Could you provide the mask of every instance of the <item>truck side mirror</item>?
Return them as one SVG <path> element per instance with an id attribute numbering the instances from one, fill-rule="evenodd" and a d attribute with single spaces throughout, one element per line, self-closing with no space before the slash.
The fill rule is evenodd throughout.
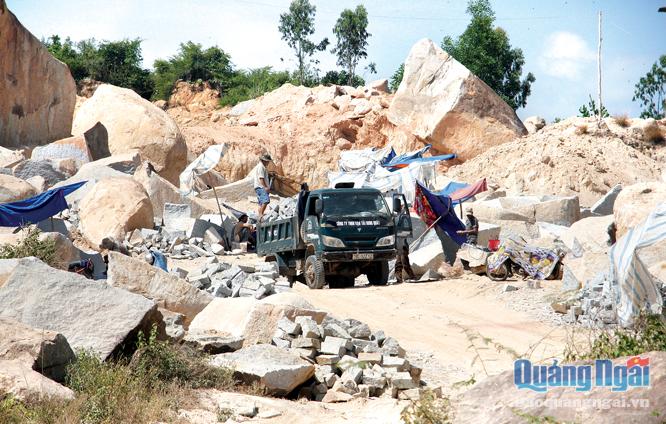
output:
<path id="1" fill-rule="evenodd" d="M 318 216 L 319 215 L 321 214 L 323 210 L 323 206 L 322 201 L 320 198 L 316 198 L 318 199 L 315 199 L 315 206 L 314 204 L 315 212 Z"/>
<path id="2" fill-rule="evenodd" d="M 401 212 L 402 210 L 402 204 L 399 198 L 398 197 L 394 197 L 393 200 L 393 210 L 394 214 L 397 214 Z"/>

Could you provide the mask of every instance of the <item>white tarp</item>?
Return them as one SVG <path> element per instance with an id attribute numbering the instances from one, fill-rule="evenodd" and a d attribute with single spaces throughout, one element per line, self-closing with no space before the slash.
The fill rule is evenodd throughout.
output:
<path id="1" fill-rule="evenodd" d="M 213 169 L 219 162 L 222 157 L 226 152 L 228 148 L 225 144 L 211 146 L 201 155 L 188 165 L 184 171 L 179 176 L 181 194 L 188 195 L 192 193 L 195 183 L 195 178 L 197 175 L 201 175 Z"/>
<path id="2" fill-rule="evenodd" d="M 328 176 L 329 180 L 329 187 L 333 188 L 337 183 L 354 183 L 354 187 L 369 187 L 378 189 L 383 193 L 401 193 L 405 195 L 406 199 L 409 203 L 413 203 L 415 196 L 415 185 L 417 180 L 422 182 L 430 180 L 434 177 L 435 162 L 420 163 L 416 162 L 406 167 L 393 172 L 388 171 L 380 166 L 376 167 L 370 172 L 329 172 Z"/>
<path id="3" fill-rule="evenodd" d="M 339 170 L 343 172 L 351 172 L 355 173 L 362 172 L 372 172 L 376 165 L 389 154 L 391 150 L 391 146 L 390 145 L 382 149 L 377 149 L 375 150 L 371 148 L 360 150 L 355 150 L 343 151 L 340 153 L 339 166 Z"/>
<path id="4" fill-rule="evenodd" d="M 611 262 L 611 289 L 615 299 L 619 321 L 622 326 L 630 326 L 634 319 L 641 311 L 645 310 L 658 314 L 662 312 L 663 300 L 656 282 L 648 270 L 648 265 L 643 262 L 639 256 L 640 250 L 666 238 L 666 203 L 662 203 L 652 212 L 643 224 L 629 230 L 610 250 L 609 254 Z"/>

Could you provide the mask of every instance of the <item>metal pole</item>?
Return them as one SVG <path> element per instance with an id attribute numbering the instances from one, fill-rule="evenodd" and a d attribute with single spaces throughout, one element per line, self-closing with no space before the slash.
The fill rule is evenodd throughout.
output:
<path id="1" fill-rule="evenodd" d="M 409 248 L 410 252 L 414 246 L 433 228 L 442 217 L 440 216 L 416 239 L 410 244 Z"/>
<path id="2" fill-rule="evenodd" d="M 602 94 L 601 59 L 602 33 L 602 13 L 601 9 L 598 13 L 598 76 L 598 111 L 597 124 L 599 128 L 601 126 L 602 114 Z"/>

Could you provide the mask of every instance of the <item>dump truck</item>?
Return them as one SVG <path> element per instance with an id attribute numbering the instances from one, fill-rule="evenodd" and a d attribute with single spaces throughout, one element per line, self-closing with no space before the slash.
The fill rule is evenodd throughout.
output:
<path id="1" fill-rule="evenodd" d="M 389 261 L 396 259 L 397 248 L 396 243 L 400 239 L 412 236 L 412 225 L 407 202 L 403 194 L 393 194 L 390 209 L 381 191 L 370 188 L 332 188 L 311 191 L 306 199 L 303 217 L 299 219 L 297 206 L 295 216 L 257 224 L 257 254 L 277 262 L 281 275 L 286 276 L 292 284 L 297 280 L 304 282 L 312 289 L 321 289 L 327 284 L 332 288 L 353 287 L 356 277 L 365 273 L 371 285 L 386 285 L 389 277 Z"/>

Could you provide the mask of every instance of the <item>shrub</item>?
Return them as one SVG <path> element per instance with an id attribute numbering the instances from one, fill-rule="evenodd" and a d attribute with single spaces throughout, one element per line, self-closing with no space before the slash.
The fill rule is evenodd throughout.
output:
<path id="1" fill-rule="evenodd" d="M 21 258 L 33 256 L 41 260 L 50 266 L 59 267 L 56 251 L 56 245 L 55 240 L 50 239 L 40 240 L 40 230 L 34 227 L 30 227 L 21 231 L 26 232 L 21 240 L 16 245 L 7 244 L 0 246 L 0 259 L 4 259 Z"/>
<path id="2" fill-rule="evenodd" d="M 661 128 L 657 125 L 650 125 L 645 128 L 643 136 L 645 141 L 649 143 L 656 144 L 662 144 L 666 140 L 666 136 Z"/>
<path id="3" fill-rule="evenodd" d="M 621 127 L 626 128 L 630 126 L 631 125 L 631 121 L 627 114 L 623 114 L 625 115 L 617 115 L 613 118 L 615 122 L 615 123 Z"/>
<path id="4" fill-rule="evenodd" d="M 588 134 L 588 126 L 585 124 L 580 125 L 576 126 L 575 130 L 575 134 L 580 135 Z"/>
<path id="5" fill-rule="evenodd" d="M 418 401 L 411 401 L 409 405 L 401 412 L 401 419 L 406 424 L 442 424 L 451 422 L 452 418 L 450 401 L 446 398 L 437 398 L 435 394 L 429 390 L 425 390 Z"/>
<path id="6" fill-rule="evenodd" d="M 290 81 L 290 77 L 289 72 L 285 71 L 278 72 L 272 71 L 270 67 L 264 67 L 245 71 L 239 71 L 231 78 L 230 87 L 222 96 L 220 102 L 221 106 L 225 106 L 234 105 L 238 103 L 258 97 L 277 88 Z"/>
<path id="7" fill-rule="evenodd" d="M 234 386 L 233 371 L 225 368 L 215 367 L 208 364 L 207 358 L 200 353 L 185 346 L 177 346 L 164 341 L 157 340 L 157 329 L 154 325 L 147 340 L 141 331 L 138 336 L 137 349 L 130 363 L 130 367 L 135 374 L 140 377 L 145 384 L 154 388 L 164 384 L 173 383 L 186 387 L 195 389 L 200 388 L 216 388 L 226 390 Z"/>
<path id="8" fill-rule="evenodd" d="M 637 355 L 651 351 L 666 351 L 666 324 L 663 317 L 659 315 L 653 315 L 641 314 L 630 328 L 626 329 L 603 330 L 589 338 L 590 342 L 582 347 L 576 345 L 573 341 L 567 344 L 564 355 L 567 361 L 590 359 L 611 359 L 620 357 Z"/>

